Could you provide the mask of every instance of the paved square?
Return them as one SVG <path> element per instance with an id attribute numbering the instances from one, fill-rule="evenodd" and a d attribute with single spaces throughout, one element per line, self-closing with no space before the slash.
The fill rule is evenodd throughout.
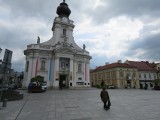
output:
<path id="1" fill-rule="evenodd" d="M 49 90 L 43 93 L 27 93 L 25 90 L 23 91 L 24 95 L 24 99 L 16 101 L 7 101 L 7 107 L 0 109 L 0 119 L 3 120 L 160 120 L 160 91 L 149 90 L 129 89 L 112 89 L 108 90 L 110 95 L 111 103 L 111 109 L 107 111 L 103 109 L 103 104 L 100 98 L 100 89 L 87 89 L 83 90 Z"/>

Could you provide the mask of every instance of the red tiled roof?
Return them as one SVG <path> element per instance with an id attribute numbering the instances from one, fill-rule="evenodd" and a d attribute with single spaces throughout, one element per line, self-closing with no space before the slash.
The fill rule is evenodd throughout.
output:
<path id="1" fill-rule="evenodd" d="M 148 61 L 126 61 L 131 65 L 137 67 L 138 70 L 143 71 L 157 71 L 154 67 L 154 65 L 149 63 Z"/>
<path id="2" fill-rule="evenodd" d="M 133 66 L 125 63 L 111 63 L 113 64 L 109 64 L 102 66 L 97 67 L 96 69 L 91 72 L 97 71 L 101 71 L 102 70 L 114 68 L 118 67 L 129 68 L 137 68 Z"/>

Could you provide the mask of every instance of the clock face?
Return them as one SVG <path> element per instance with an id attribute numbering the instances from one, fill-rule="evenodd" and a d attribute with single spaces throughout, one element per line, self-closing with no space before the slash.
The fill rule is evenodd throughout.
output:
<path id="1" fill-rule="evenodd" d="M 65 17 L 63 17 L 62 20 L 63 22 L 67 22 L 69 20 Z"/>

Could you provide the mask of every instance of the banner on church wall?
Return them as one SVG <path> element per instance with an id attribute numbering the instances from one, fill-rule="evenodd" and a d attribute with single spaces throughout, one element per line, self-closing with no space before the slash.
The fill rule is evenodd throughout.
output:
<path id="1" fill-rule="evenodd" d="M 36 61 L 36 62 L 35 75 L 36 76 L 37 76 L 38 68 L 38 57 Z"/>
<path id="2" fill-rule="evenodd" d="M 49 60 L 49 64 L 48 71 L 48 79 L 50 82 L 51 76 L 51 70 L 52 62 L 53 61 Z"/>

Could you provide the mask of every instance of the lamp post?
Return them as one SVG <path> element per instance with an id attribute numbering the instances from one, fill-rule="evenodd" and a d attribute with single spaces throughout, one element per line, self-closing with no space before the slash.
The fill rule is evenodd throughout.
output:
<path id="1" fill-rule="evenodd" d="M 1 85 L 1 89 L 0 93 L 1 92 L 0 96 L 0 100 L 1 102 L 3 88 L 3 79 L 2 81 Z M 0 59 L 0 73 L 2 76 L 2 71 L 1 73 L 2 69 L 2 59 Z M 0 54 L 2 52 L 2 48 L 0 48 Z"/>
<path id="2" fill-rule="evenodd" d="M 0 102 L 2 100 L 3 90 L 5 82 L 6 76 L 7 75 L 5 75 L 7 70 L 8 60 L 9 52 L 7 50 L 6 54 L 7 52 L 7 56 L 6 61 L 2 61 L 1 59 L 2 64 L 1 62 L 1 67 L 3 76 L 2 81 L 2 87 L 0 97 Z"/>
<path id="3" fill-rule="evenodd" d="M 0 54 L 2 52 L 2 48 L 0 48 Z"/>
<path id="4" fill-rule="evenodd" d="M 0 59 L 0 76 L 2 73 L 2 59 Z M 0 48 L 0 54 L 2 52 L 2 48 Z"/>

